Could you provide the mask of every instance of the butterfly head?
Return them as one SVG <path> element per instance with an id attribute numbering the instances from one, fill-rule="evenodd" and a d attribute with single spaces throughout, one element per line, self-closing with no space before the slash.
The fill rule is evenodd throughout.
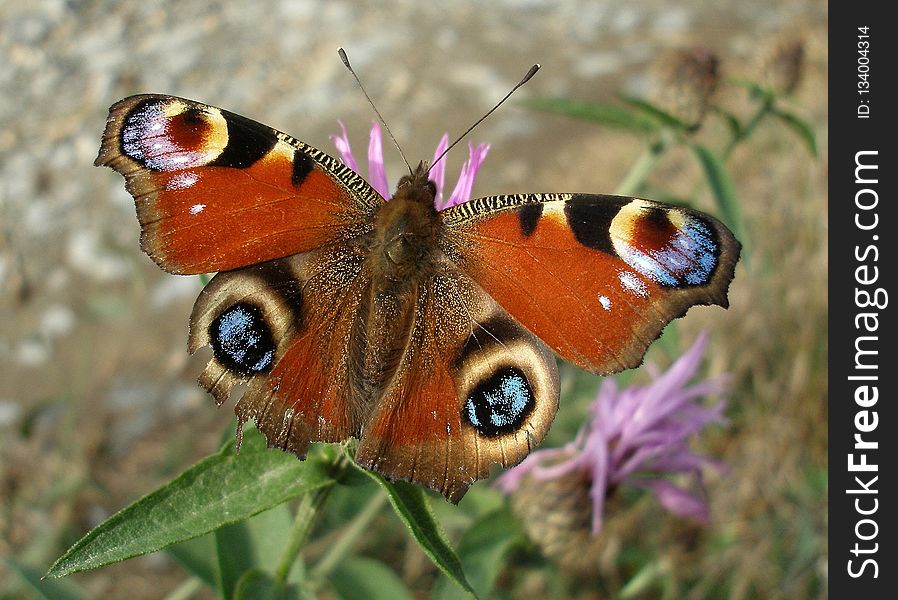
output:
<path id="1" fill-rule="evenodd" d="M 397 185 L 396 193 L 393 196 L 393 200 L 400 200 L 418 202 L 426 205 L 433 206 L 437 191 L 437 187 L 435 182 L 429 178 L 429 164 L 425 161 L 421 161 L 413 171 L 408 175 L 401 177 Z"/>
<path id="2" fill-rule="evenodd" d="M 440 224 L 438 213 L 435 206 L 436 184 L 428 178 L 427 164 L 422 161 L 410 174 L 401 178 L 392 199 L 381 206 L 375 219 L 372 253 L 378 266 L 376 270 L 388 280 L 410 280 L 429 270 L 425 267 L 431 263 L 436 247 Z"/>

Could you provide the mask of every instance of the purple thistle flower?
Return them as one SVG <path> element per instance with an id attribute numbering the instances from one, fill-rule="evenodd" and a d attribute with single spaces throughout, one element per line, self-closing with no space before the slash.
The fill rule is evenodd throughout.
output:
<path id="1" fill-rule="evenodd" d="M 472 188 L 478 172 L 490 148 L 489 144 L 479 144 L 475 146 L 469 143 L 469 159 L 463 164 L 459 178 L 449 198 L 444 202 L 443 197 L 445 174 L 445 160 L 436 163 L 430 173 L 430 179 L 436 183 L 437 189 L 435 204 L 437 210 L 443 210 L 470 200 Z M 389 200 L 391 190 L 387 178 L 383 159 L 381 127 L 378 123 L 374 122 L 370 131 L 368 153 L 368 180 L 374 189 L 385 198 Z M 342 134 L 330 136 L 336 147 L 344 164 L 357 173 L 362 174 L 352 153 L 345 126 L 339 121 Z M 434 160 L 441 156 L 448 146 L 448 135 L 444 134 L 440 140 L 434 153 Z"/>
<path id="2" fill-rule="evenodd" d="M 588 419 L 573 441 L 561 448 L 535 451 L 521 463 L 497 479 L 496 485 L 507 494 L 515 491 L 526 477 L 545 481 L 578 475 L 589 482 L 592 505 L 592 535 L 599 535 L 603 525 L 603 505 L 608 494 L 621 484 L 634 485 L 652 492 L 660 504 L 673 514 L 707 521 L 709 508 L 703 498 L 702 466 L 711 465 L 725 472 L 724 463 L 692 453 L 688 447 L 689 438 L 711 423 L 724 423 L 722 400 L 712 407 L 704 407 L 696 401 L 703 396 L 722 393 L 725 381 L 722 377 L 686 385 L 696 372 L 707 344 L 707 335 L 701 334 L 690 349 L 661 374 L 653 369 L 654 380 L 650 384 L 620 390 L 613 379 L 605 379 L 591 408 Z M 691 475 L 694 483 L 691 490 L 676 484 L 666 476 L 673 474 Z"/>

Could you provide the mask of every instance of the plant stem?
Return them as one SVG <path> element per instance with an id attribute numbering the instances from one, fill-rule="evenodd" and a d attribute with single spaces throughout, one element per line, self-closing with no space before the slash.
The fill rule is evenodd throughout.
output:
<path id="1" fill-rule="evenodd" d="M 645 148 L 641 156 L 636 161 L 622 181 L 613 192 L 617 195 L 630 196 L 638 192 L 638 191 L 661 156 L 668 146 L 668 142 L 664 139 L 659 139 Z"/>
<path id="2" fill-rule="evenodd" d="M 725 163 L 730 155 L 738 144 L 745 140 L 751 135 L 758 125 L 772 110 L 774 106 L 774 100 L 770 97 L 765 97 L 762 101 L 760 106 L 748 122 L 737 133 L 736 132 L 719 154 L 721 162 Z M 703 179 L 697 183 L 690 197 L 694 199 L 702 192 L 707 181 Z"/>
<path id="3" fill-rule="evenodd" d="M 730 140 L 728 144 L 721 153 L 721 158 L 725 161 L 740 142 L 748 138 L 753 132 L 762 119 L 773 110 L 774 103 L 772 98 L 767 97 L 763 99 L 761 105 L 745 126 Z"/>
<path id="4" fill-rule="evenodd" d="M 281 582 L 285 582 L 294 563 L 318 519 L 320 509 L 331 492 L 333 485 L 328 485 L 303 496 L 297 509 L 289 540 L 275 572 L 275 578 Z"/>
<path id="5" fill-rule="evenodd" d="M 320 581 L 327 577 L 330 573 L 343 559 L 366 529 L 370 523 L 387 503 L 388 497 L 381 489 L 376 494 L 354 518 L 345 529 L 339 538 L 316 565 L 312 571 L 310 578 L 314 581 Z"/>
<path id="6" fill-rule="evenodd" d="M 303 496 L 297 509 L 289 539 L 280 561 L 275 572 L 275 578 L 281 582 L 285 582 L 293 565 L 320 516 L 322 507 L 336 484 L 332 483 Z M 349 459 L 341 452 L 331 464 L 329 471 L 336 481 L 342 474 L 349 466 Z"/>
<path id="7" fill-rule="evenodd" d="M 166 600 L 186 600 L 192 597 L 196 592 L 200 590 L 203 584 L 199 578 L 195 577 L 190 577 L 183 582 L 163 598 Z"/>

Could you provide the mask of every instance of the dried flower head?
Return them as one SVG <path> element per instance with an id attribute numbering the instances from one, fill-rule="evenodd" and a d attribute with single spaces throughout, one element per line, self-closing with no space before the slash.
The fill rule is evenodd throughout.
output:
<path id="1" fill-rule="evenodd" d="M 762 56 L 758 70 L 758 80 L 762 86 L 780 94 L 789 94 L 794 92 L 801 80 L 804 71 L 805 45 L 803 38 L 796 36 L 785 36 L 776 40 Z"/>
<path id="2" fill-rule="evenodd" d="M 671 52 L 657 61 L 653 68 L 653 91 L 650 98 L 653 103 L 682 121 L 691 128 L 698 128 L 704 119 L 711 99 L 720 81 L 719 61 L 716 55 L 707 48 L 695 47 Z"/>

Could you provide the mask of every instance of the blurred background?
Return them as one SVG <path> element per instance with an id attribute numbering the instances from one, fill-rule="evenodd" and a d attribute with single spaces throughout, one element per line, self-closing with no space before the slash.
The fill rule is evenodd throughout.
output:
<path id="1" fill-rule="evenodd" d="M 826 475 L 827 3 L 822 0 L 761 1 L 577 0 L 456 0 L 439 3 L 282 0 L 269 2 L 0 0 L 0 512 L 0 555 L 42 571 L 85 531 L 217 448 L 233 417 L 229 405 L 219 410 L 194 382 L 206 358 L 186 355 L 188 313 L 201 286 L 197 278 L 165 275 L 140 250 L 133 201 L 114 172 L 92 167 L 110 104 L 136 92 L 168 93 L 219 106 L 275 127 L 332 154 L 338 118 L 345 122 L 358 156 L 363 155 L 373 113 L 335 52 L 342 45 L 410 160 L 429 158 L 443 131 L 455 136 L 490 108 L 537 61 L 543 69 L 515 98 L 559 97 L 612 102 L 615 94 L 648 95 L 658 63 L 677 49 L 702 47 L 718 57 L 722 78 L 717 101 L 739 115 L 752 112 L 745 89 L 725 81 L 760 77 L 763 61 L 784 40 L 800 40 L 804 59 L 798 82 L 784 104 L 812 125 L 820 153 L 814 158 L 793 132 L 769 122 L 727 159 L 746 226 L 748 250 L 730 290 L 731 309 L 696 309 L 678 323 L 684 348 L 702 328 L 710 331 L 709 372 L 732 374 L 727 427 L 705 440 L 704 452 L 726 461 L 731 472 L 708 480 L 711 521 L 702 535 L 654 549 L 693 574 L 690 597 L 817 598 L 826 596 Z M 526 108 L 512 101 L 478 128 L 470 140 L 492 144 L 473 195 L 547 191 L 611 193 L 643 151 L 638 136 Z M 179 587 L 185 576 L 167 555 L 159 553 L 72 578 L 96 597 L 160 598 Z M 689 196 L 701 183 L 701 170 L 687 151 L 673 151 L 657 164 L 648 181 L 674 195 Z M 428 597 L 434 569 L 413 544 L 406 544 L 395 569 L 418 597 Z M 33 597 L 14 572 L 0 561 L 0 597 Z M 698 134 L 711 146 L 726 138 L 726 123 L 711 116 Z M 547 443 L 563 444 L 583 412 L 568 414 Z M 405 168 L 396 153 L 384 148 L 392 186 Z M 386 513 L 380 526 L 403 544 L 401 526 Z M 467 154 L 457 150 L 447 158 L 451 178 Z M 698 193 L 696 207 L 717 214 L 712 199 Z M 540 592 L 538 576 L 515 591 Z M 575 586 L 572 596 L 602 597 Z"/>

